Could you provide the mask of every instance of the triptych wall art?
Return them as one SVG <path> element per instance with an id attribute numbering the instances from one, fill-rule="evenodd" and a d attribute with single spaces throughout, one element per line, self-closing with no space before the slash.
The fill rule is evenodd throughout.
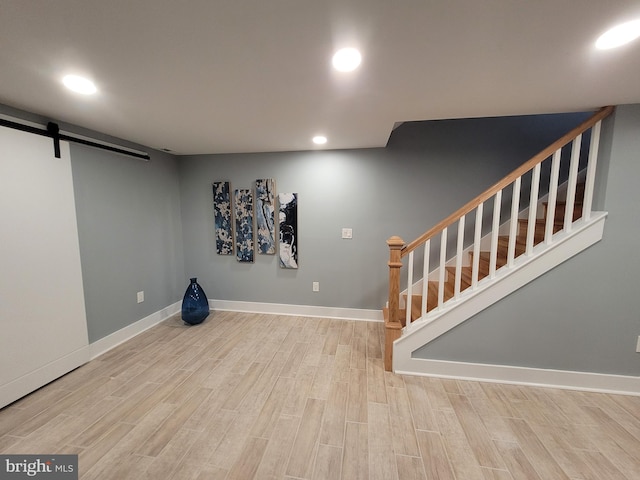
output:
<path id="1" fill-rule="evenodd" d="M 248 189 L 236 189 L 234 194 L 235 206 L 235 227 L 236 236 L 235 240 L 236 246 L 236 257 L 239 262 L 254 262 L 254 249 L 253 245 L 254 241 L 253 222 L 253 198 L 252 191 Z"/>
<path id="2" fill-rule="evenodd" d="M 231 255 L 235 252 L 237 262 L 248 263 L 254 262 L 254 253 L 269 255 L 276 255 L 276 229 L 279 234 L 277 243 L 279 256 L 279 263 L 282 268 L 298 269 L 297 193 L 281 193 L 277 195 L 278 203 L 278 223 L 275 219 L 276 205 L 275 181 L 271 179 L 258 179 L 255 183 L 255 190 L 247 189 L 237 189 L 233 191 L 233 206 L 231 202 L 231 186 L 229 181 L 213 182 L 214 217 L 216 245 L 216 253 L 220 255 Z"/>
<path id="3" fill-rule="evenodd" d="M 298 269 L 297 240 L 297 193 L 281 193 L 278 195 L 279 205 L 279 247 L 280 267 Z"/>
<path id="4" fill-rule="evenodd" d="M 216 253 L 222 255 L 231 255 L 233 252 L 233 245 L 231 212 L 230 193 L 230 182 L 213 182 L 214 213 L 216 242 Z"/>
<path id="5" fill-rule="evenodd" d="M 274 218 L 274 201 L 275 183 L 273 179 L 258 179 L 256 182 L 256 208 L 257 242 L 258 252 L 262 254 L 275 254 L 276 248 L 274 235 L 275 231 Z"/>

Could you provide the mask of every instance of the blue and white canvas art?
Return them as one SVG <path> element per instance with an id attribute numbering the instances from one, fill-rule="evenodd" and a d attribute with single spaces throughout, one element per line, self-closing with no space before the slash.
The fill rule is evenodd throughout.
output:
<path id="1" fill-rule="evenodd" d="M 236 189 L 234 197 L 235 209 L 235 229 L 236 257 L 239 262 L 254 262 L 254 245 L 253 222 L 253 197 L 251 189 Z"/>
<path id="2" fill-rule="evenodd" d="M 278 193 L 279 215 L 279 263 L 282 268 L 294 269 L 298 269 L 298 251 L 297 204 L 297 193 Z"/>
<path id="3" fill-rule="evenodd" d="M 276 248 L 275 237 L 274 210 L 275 181 L 272 179 L 256 179 L 256 220 L 257 242 L 257 250 L 259 254 L 275 254 Z"/>
<path id="4" fill-rule="evenodd" d="M 231 216 L 230 185 L 229 181 L 213 182 L 214 219 L 216 242 L 216 253 L 222 255 L 232 255 L 233 251 L 232 220 Z"/>

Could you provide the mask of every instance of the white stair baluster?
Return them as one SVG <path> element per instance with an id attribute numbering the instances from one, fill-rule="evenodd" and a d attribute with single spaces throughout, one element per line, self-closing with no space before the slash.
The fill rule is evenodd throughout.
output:
<path id="1" fill-rule="evenodd" d="M 412 298 L 413 278 L 413 268 L 414 256 L 413 251 L 409 253 L 408 260 L 408 270 L 407 293 L 405 324 L 407 326 L 409 326 L 411 322 Z"/>
<path id="2" fill-rule="evenodd" d="M 551 171 L 548 200 L 546 214 L 545 237 L 544 241 L 546 245 L 551 244 L 552 240 L 556 208 L 559 176 L 560 162 L 562 150 L 558 149 L 554 154 L 552 160 Z"/>
<path id="3" fill-rule="evenodd" d="M 511 214 L 510 221 L 509 238 L 507 262 L 509 267 L 513 266 L 515 255 L 515 250 L 518 231 L 519 204 L 521 187 L 521 177 L 518 177 L 513 184 L 512 197 Z"/>
<path id="4" fill-rule="evenodd" d="M 424 249 L 423 272 L 422 297 L 421 313 L 421 317 L 425 316 L 427 312 L 428 303 L 429 268 L 430 242 L 429 238 L 425 243 Z"/>
<path id="5" fill-rule="evenodd" d="M 530 195 L 529 210 L 528 225 L 526 245 L 526 255 L 531 257 L 533 249 L 537 224 L 537 208 L 539 188 L 541 165 L 539 162 L 533 169 L 532 178 L 532 183 Z"/>
<path id="6" fill-rule="evenodd" d="M 594 126 L 591 132 L 591 137 L 586 179 L 582 214 L 585 221 L 590 220 L 591 216 L 593 195 L 598 154 L 601 126 L 601 120 L 594 125 Z"/>
<path id="7" fill-rule="evenodd" d="M 472 289 L 477 288 L 479 273 L 479 264 L 480 246 L 482 229 L 482 225 L 483 207 L 484 203 L 480 203 L 476 210 L 475 228 L 474 235 L 473 255 L 472 276 Z"/>
<path id="8" fill-rule="evenodd" d="M 444 228 L 441 233 L 440 260 L 439 270 L 438 293 L 438 308 L 441 308 L 444 301 L 444 285 L 446 265 L 446 258 L 447 236 L 447 228 Z"/>
<path id="9" fill-rule="evenodd" d="M 490 266 L 489 273 L 491 279 L 495 277 L 497 258 L 498 234 L 500 219 L 500 215 L 502 194 L 502 190 L 499 190 L 494 197 L 494 203 L 493 216 L 491 240 L 490 261 Z"/>
<path id="10" fill-rule="evenodd" d="M 573 219 L 574 206 L 576 191 L 577 177 L 582 135 L 579 135 L 574 139 L 572 147 L 571 160 L 568 183 L 567 193 L 564 222 L 564 229 L 567 233 L 571 231 Z"/>
<path id="11" fill-rule="evenodd" d="M 459 219 L 458 229 L 457 248 L 456 255 L 455 278 L 455 282 L 454 293 L 455 299 L 459 297 L 461 289 L 461 281 L 462 257 L 464 237 L 465 219 L 464 215 Z"/>

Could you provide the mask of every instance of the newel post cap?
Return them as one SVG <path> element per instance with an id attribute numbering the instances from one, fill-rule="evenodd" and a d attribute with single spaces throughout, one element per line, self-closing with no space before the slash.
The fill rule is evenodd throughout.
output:
<path id="1" fill-rule="evenodd" d="M 404 247 L 405 243 L 403 239 L 398 236 L 391 236 L 386 242 L 390 249 L 400 249 Z"/>

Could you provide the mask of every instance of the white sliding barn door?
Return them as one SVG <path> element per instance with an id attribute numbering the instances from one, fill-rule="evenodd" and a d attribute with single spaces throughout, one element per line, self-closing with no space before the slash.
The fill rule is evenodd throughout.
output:
<path id="1" fill-rule="evenodd" d="M 0 407 L 8 404 L 82 364 L 88 360 L 88 340 L 69 146 L 66 142 L 61 143 L 62 158 L 55 159 L 51 139 L 27 133 L 0 127 Z"/>

